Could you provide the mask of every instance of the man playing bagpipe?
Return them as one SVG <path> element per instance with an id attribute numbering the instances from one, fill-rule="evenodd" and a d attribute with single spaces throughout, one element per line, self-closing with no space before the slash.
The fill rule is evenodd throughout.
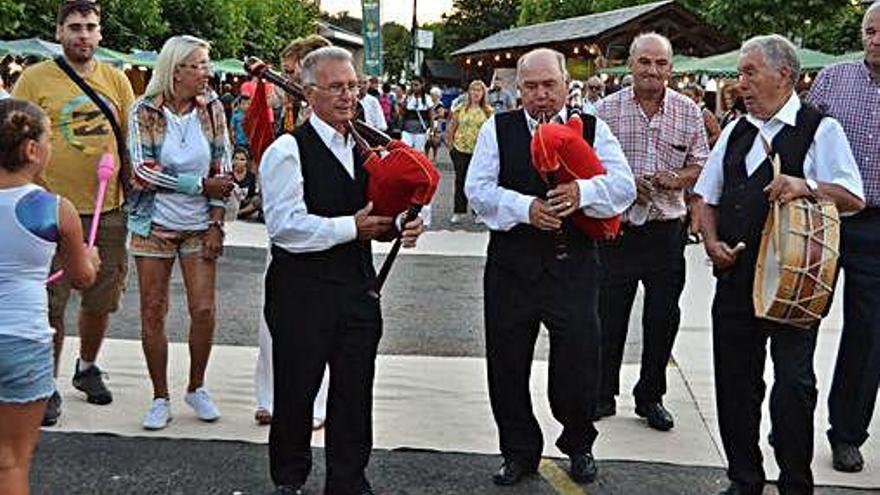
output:
<path id="1" fill-rule="evenodd" d="M 499 485 L 513 485 L 537 469 L 543 449 L 542 433 L 531 409 L 529 380 L 535 343 L 541 322 L 548 328 L 550 339 L 549 372 L 549 398 L 554 417 L 564 426 L 556 445 L 571 458 L 571 476 L 577 482 L 591 482 L 597 474 L 591 448 L 597 435 L 593 422 L 599 379 L 598 263 L 595 240 L 576 228 L 571 218 L 577 211 L 596 220 L 619 216 L 636 198 L 635 182 L 619 144 L 602 121 L 584 115 L 584 138 L 590 138 L 604 172 L 586 180 L 562 181 L 557 187 L 548 186 L 533 159 L 533 150 L 536 157 L 556 156 L 562 162 L 563 150 L 543 150 L 537 137 L 548 127 L 553 131 L 548 137 L 558 137 L 567 126 L 539 122 L 564 122 L 569 119 L 565 106 L 568 77 L 563 54 L 542 48 L 524 55 L 518 62 L 517 81 L 525 109 L 496 115 L 481 127 L 464 188 L 471 204 L 491 231 L 484 279 L 486 340 L 490 400 L 499 432 L 503 465 L 492 480 Z M 559 166 L 566 169 L 574 165 L 568 162 Z"/>
<path id="2" fill-rule="evenodd" d="M 372 446 L 372 388 L 377 347 L 382 331 L 381 309 L 370 244 L 372 240 L 390 240 L 396 235 L 395 218 L 371 214 L 372 204 L 367 197 L 369 178 L 350 126 L 358 96 L 358 81 L 349 51 L 336 47 L 324 47 L 309 54 L 303 61 L 301 76 L 305 97 L 313 111 L 308 121 L 291 134 L 282 135 L 268 148 L 260 165 L 266 224 L 272 245 L 272 260 L 266 276 L 265 318 L 272 336 L 275 400 L 270 437 L 270 470 L 279 493 L 300 493 L 311 468 L 312 407 L 326 364 L 331 370 L 326 430 L 326 494 L 373 494 L 364 474 Z M 401 235 L 404 247 L 412 247 L 423 230 L 421 218 L 405 223 Z"/>

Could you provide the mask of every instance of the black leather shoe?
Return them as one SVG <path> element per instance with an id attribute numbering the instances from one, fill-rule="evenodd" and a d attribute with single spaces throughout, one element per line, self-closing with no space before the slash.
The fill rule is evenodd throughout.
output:
<path id="1" fill-rule="evenodd" d="M 606 417 L 614 416 L 616 413 L 616 404 L 614 399 L 600 400 L 597 404 L 594 416 L 594 421 L 598 421 Z"/>
<path id="2" fill-rule="evenodd" d="M 502 465 L 498 471 L 493 477 L 493 484 L 501 486 L 511 486 L 518 483 L 526 476 L 534 473 L 537 470 L 527 468 L 518 462 L 513 460 L 505 459 Z"/>
<path id="3" fill-rule="evenodd" d="M 576 483 L 590 483 L 594 481 L 597 475 L 597 468 L 594 457 L 591 453 L 583 453 L 570 456 L 570 476 Z"/>
<path id="4" fill-rule="evenodd" d="M 671 430 L 674 426 L 674 421 L 670 412 L 659 402 L 654 403 L 638 404 L 635 409 L 635 413 L 640 417 L 646 418 L 649 426 L 654 429 L 661 431 L 666 431 Z"/>
<path id="5" fill-rule="evenodd" d="M 278 485 L 272 495 L 302 495 L 305 493 L 301 487 L 294 486 L 288 485 Z"/>
<path id="6" fill-rule="evenodd" d="M 858 447 L 852 444 L 839 443 L 832 446 L 833 468 L 837 471 L 851 473 L 859 472 L 863 470 L 864 461 Z"/>

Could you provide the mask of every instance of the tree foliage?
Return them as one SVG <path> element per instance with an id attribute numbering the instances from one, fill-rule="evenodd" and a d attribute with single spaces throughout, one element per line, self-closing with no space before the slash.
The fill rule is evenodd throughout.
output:
<path id="1" fill-rule="evenodd" d="M 101 0 L 103 46 L 127 52 L 133 49 L 152 49 L 158 51 L 169 36 L 179 34 L 189 34 L 203 38 L 212 43 L 212 58 L 222 58 L 253 54 L 273 59 L 289 40 L 314 32 L 314 20 L 319 16 L 314 3 L 308 0 Z M 12 39 L 36 37 L 46 40 L 54 40 L 55 21 L 59 0 L 0 0 L 0 39 Z"/>
<path id="2" fill-rule="evenodd" d="M 412 37 L 409 29 L 399 24 L 391 22 L 383 25 L 381 34 L 383 43 L 384 53 L 384 70 L 391 78 L 395 79 L 399 78 L 404 71 L 407 71 L 410 66 Z"/>
<path id="3" fill-rule="evenodd" d="M 247 34 L 243 42 L 243 49 L 239 51 L 238 56 L 257 55 L 266 60 L 277 60 L 281 51 L 290 41 L 314 32 L 315 23 L 318 13 L 314 4 L 288 0 L 246 0 L 242 2 L 245 8 L 247 27 Z"/>
<path id="4" fill-rule="evenodd" d="M 57 10 L 59 2 L 55 0 L 31 0 L 27 1 L 7 0 L 0 0 L 0 12 L 12 14 L 8 18 L 4 15 L 3 20 L 0 24 L 0 36 L 6 39 L 38 37 L 44 39 L 50 40 L 54 39 Z"/>
<path id="5" fill-rule="evenodd" d="M 217 59 L 233 56 L 241 49 L 246 35 L 252 36 L 256 33 L 245 33 L 248 26 L 244 3 L 225 0 L 161 0 L 164 17 L 169 22 L 169 35 L 187 34 L 199 37 L 212 42 L 212 57 Z M 160 35 L 153 39 L 153 47 L 158 51 L 165 40 L 165 36 Z"/>
<path id="6" fill-rule="evenodd" d="M 594 0 L 522 0 L 521 8 L 517 22 L 517 26 L 522 26 L 585 15 L 595 12 L 593 4 Z"/>
<path id="7" fill-rule="evenodd" d="M 102 31 L 105 45 L 119 51 L 128 52 L 134 49 L 142 49 L 151 47 L 151 42 L 155 39 L 166 35 L 169 29 L 168 24 L 162 16 L 161 0 L 102 0 Z"/>
<path id="8" fill-rule="evenodd" d="M 704 8 L 702 12 L 706 20 L 735 39 L 744 40 L 759 34 L 779 33 L 807 47 L 827 52 L 854 48 L 858 46 L 858 21 L 864 11 L 864 6 L 853 6 L 849 0 L 742 0 L 735 2 L 712 0 Z M 848 31 L 839 31 L 846 26 L 850 26 Z M 847 39 L 853 42 L 847 43 Z"/>
<path id="9" fill-rule="evenodd" d="M 495 33 L 508 29 L 516 25 L 519 14 L 521 0 L 454 0 L 452 13 L 443 15 L 443 28 L 440 35 L 435 29 L 435 37 L 442 37 L 449 51 L 445 53 L 437 53 L 446 57 L 449 52 L 475 42 Z"/>
<path id="10" fill-rule="evenodd" d="M 678 0 L 678 3 L 696 13 L 707 22 L 734 39 L 742 41 L 759 34 L 779 33 L 806 47 L 828 52 L 838 53 L 859 48 L 859 37 L 856 36 L 865 7 L 861 5 L 854 6 L 850 0 Z M 654 0 L 521 0 L 522 6 L 516 23 L 521 26 L 595 13 L 652 2 Z"/>

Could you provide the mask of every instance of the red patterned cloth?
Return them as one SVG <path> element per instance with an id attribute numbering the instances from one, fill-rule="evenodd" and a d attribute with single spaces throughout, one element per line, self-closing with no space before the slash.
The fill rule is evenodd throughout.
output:
<path id="1" fill-rule="evenodd" d="M 415 205 L 423 206 L 429 204 L 433 197 L 439 184 L 440 175 L 429 159 L 423 154 L 398 141 L 391 141 L 387 148 L 389 152 L 383 156 L 371 155 L 363 165 L 369 175 L 367 195 L 369 200 L 373 202 L 373 214 L 384 216 L 395 216 Z"/>
<path id="2" fill-rule="evenodd" d="M 267 88 L 266 84 L 261 79 L 257 84 L 249 107 L 245 115 L 244 126 L 245 132 L 247 136 L 252 156 L 255 163 L 259 164 L 263 153 L 274 140 L 274 126 L 269 117 L 272 112 L 268 105 L 266 96 Z"/>
<path id="3" fill-rule="evenodd" d="M 589 179 L 597 175 L 602 175 L 606 172 L 591 146 L 583 138 L 583 121 L 574 115 L 566 124 L 539 124 L 531 142 L 532 165 L 546 179 L 548 173 L 556 172 L 558 184 L 566 183 L 581 179 Z M 576 227 L 593 239 L 600 240 L 612 239 L 618 234 L 620 227 L 620 216 L 602 219 L 587 217 L 581 209 L 570 216 Z"/>

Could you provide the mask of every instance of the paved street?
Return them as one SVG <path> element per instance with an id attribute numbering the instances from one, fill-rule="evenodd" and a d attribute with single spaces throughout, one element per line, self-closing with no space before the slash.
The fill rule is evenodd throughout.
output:
<path id="1" fill-rule="evenodd" d="M 500 489 L 491 485 L 490 476 L 500 461 L 486 394 L 482 310 L 483 235 L 472 221 L 450 230 L 451 176 L 448 163 L 442 162 L 443 182 L 433 210 L 433 231 L 415 253 L 400 256 L 383 295 L 385 325 L 377 371 L 375 449 L 368 472 L 379 494 L 555 494 L 693 495 L 715 493 L 726 484 L 714 413 L 707 313 L 711 287 L 700 246 L 689 249 L 689 285 L 683 298 L 683 326 L 669 372 L 670 386 L 667 402 L 679 421 L 672 433 L 649 431 L 633 414 L 629 388 L 637 375 L 641 339 L 638 331 L 630 332 L 623 374 L 624 392 L 618 403 L 618 416 L 598 423 L 600 437 L 596 449 L 601 474 L 595 484 L 576 486 L 564 474 L 567 464 L 552 445 L 558 430 L 546 405 L 546 332 L 539 337 L 532 385 L 536 412 L 545 430 L 546 457 L 539 474 L 514 488 Z M 225 416 L 215 425 L 199 424 L 179 398 L 187 364 L 185 299 L 179 273 L 174 274 L 167 332 L 172 343 L 170 369 L 175 422 L 159 434 L 144 433 L 138 426 L 149 399 L 148 383 L 138 342 L 140 329 L 137 284 L 132 271 L 122 309 L 114 318 L 101 358 L 117 400 L 107 408 L 88 405 L 70 388 L 70 369 L 77 340 L 68 340 L 59 386 L 66 400 L 60 427 L 45 430 L 37 452 L 32 478 L 35 494 L 263 494 L 271 490 L 267 466 L 266 429 L 253 425 L 252 377 L 265 255 L 265 236 L 258 225 L 236 224 L 218 273 L 218 333 L 207 380 Z M 851 495 L 877 492 L 842 487 L 880 488 L 876 433 L 866 445 L 867 471 L 859 475 L 834 475 L 828 467 L 827 445 L 820 440 L 826 413 L 822 403 L 817 416 L 816 471 L 821 487 L 817 494 Z M 827 394 L 827 379 L 839 329 L 836 322 L 821 338 L 817 361 L 821 402 Z M 323 486 L 323 433 L 315 435 L 315 466 L 307 493 L 320 494 Z M 771 451 L 765 446 L 769 476 L 775 476 Z M 632 328 L 637 330 L 641 309 L 636 305 Z M 74 310 L 70 308 L 67 328 L 74 328 Z M 828 320 L 840 320 L 838 310 Z M 385 255 L 376 253 L 377 265 Z"/>

